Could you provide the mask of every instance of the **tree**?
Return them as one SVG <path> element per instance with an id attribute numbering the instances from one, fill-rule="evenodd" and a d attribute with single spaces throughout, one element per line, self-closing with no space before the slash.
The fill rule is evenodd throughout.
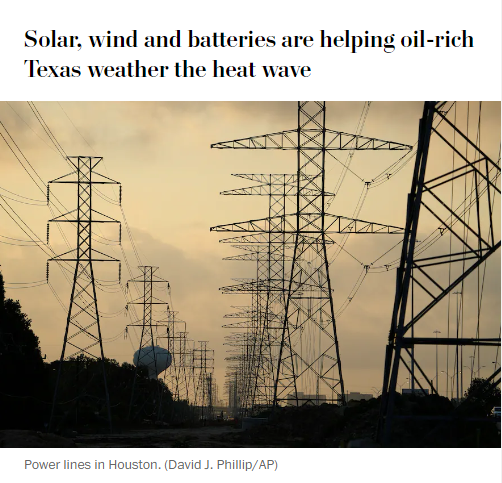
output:
<path id="1" fill-rule="evenodd" d="M 0 311 L 3 309 L 5 296 L 5 295 L 3 276 L 0 270 Z M 1 317 L 0 319 L 1 321 Z"/>
<path id="2" fill-rule="evenodd" d="M 2 274 L 0 273 L 0 335 L 2 342 L 2 356 L 17 354 L 22 354 L 23 360 L 27 362 L 22 366 L 28 366 L 32 369 L 43 365 L 43 361 L 39 344 L 39 340 L 31 328 L 32 321 L 22 312 L 20 302 L 5 297 L 4 283 Z"/>
<path id="3" fill-rule="evenodd" d="M 465 393 L 465 397 L 469 399 L 472 405 L 477 407 L 482 410 L 484 415 L 488 414 L 494 406 L 501 406 L 501 392 L 500 388 L 493 384 L 487 382 L 487 380 L 483 378 L 474 378 L 472 381 L 470 386 Z"/>
<path id="4" fill-rule="evenodd" d="M 31 328 L 32 321 L 22 310 L 20 302 L 5 297 L 3 277 L 0 271 L 0 367 L 2 372 L 0 388 L 0 429 L 43 429 L 49 420 L 52 404 L 53 393 L 60 361 L 45 364 L 42 357 L 38 338 Z M 86 427 L 99 428 L 107 424 L 106 407 L 103 401 L 103 380 L 101 360 L 80 355 L 63 361 L 56 414 L 58 418 L 57 430 L 68 430 Z M 115 426 L 123 424 L 127 419 L 135 370 L 133 365 L 126 363 L 120 364 L 114 360 L 105 358 L 105 367 Z M 158 416 L 149 405 L 162 392 L 162 413 L 160 419 L 164 421 L 170 421 L 176 409 L 180 414 L 187 415 L 189 411 L 186 402 L 173 402 L 171 393 L 162 381 L 149 379 L 146 368 L 140 368 L 138 376 L 144 390 L 140 414 L 142 418 L 150 417 L 154 419 Z"/>
<path id="5" fill-rule="evenodd" d="M 38 338 L 31 328 L 32 320 L 22 311 L 20 302 L 5 297 L 4 283 L 2 274 L 0 272 L 0 366 L 2 370 L 2 385 L 0 391 L 0 399 L 3 409 L 0 427 L 20 428 L 32 424 L 37 419 L 41 409 L 35 409 L 36 403 L 36 396 L 40 397 L 44 378 L 44 364 L 41 354 Z"/>

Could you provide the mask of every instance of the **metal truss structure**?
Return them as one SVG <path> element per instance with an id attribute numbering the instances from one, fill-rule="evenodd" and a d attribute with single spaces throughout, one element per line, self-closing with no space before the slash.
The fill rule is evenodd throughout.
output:
<path id="1" fill-rule="evenodd" d="M 159 346 L 164 339 L 166 343 L 166 348 L 172 356 L 172 364 L 165 370 L 163 380 L 171 392 L 174 400 L 179 401 L 190 401 L 189 374 L 189 363 L 188 359 L 189 345 L 188 333 L 186 329 L 186 322 L 179 320 L 177 317 L 178 312 L 169 310 L 167 313 L 167 318 L 161 321 L 165 326 L 165 335 L 157 335 L 157 343 Z"/>
<path id="2" fill-rule="evenodd" d="M 141 296 L 127 303 L 127 308 L 131 305 L 143 305 L 143 317 L 127 327 L 141 327 L 141 332 L 134 376 L 129 409 L 129 420 L 144 416 L 146 411 L 148 417 L 154 415 L 159 419 L 162 412 L 162 389 L 159 384 L 157 394 L 150 394 L 143 385 L 139 384 L 138 371 L 140 367 L 151 367 L 152 363 L 156 374 L 163 372 L 168 367 L 159 367 L 156 354 L 156 338 L 159 331 L 159 327 L 163 330 L 167 328 L 165 323 L 153 320 L 154 305 L 169 311 L 169 303 L 154 296 L 153 292 L 155 283 L 169 285 L 168 281 L 155 274 L 160 267 L 148 266 L 138 266 L 141 275 L 127 282 L 142 284 L 143 288 Z"/>
<path id="3" fill-rule="evenodd" d="M 247 233 L 243 236 L 225 240 L 226 243 L 278 245 L 283 254 L 286 246 L 293 245 L 293 252 L 288 268 L 282 270 L 283 280 L 274 280 L 266 277 L 258 281 L 250 281 L 233 288 L 225 288 L 225 292 L 235 291 L 280 292 L 279 297 L 283 297 L 283 309 L 280 313 L 279 337 L 272 333 L 269 339 L 278 341 L 277 360 L 271 363 L 274 369 L 273 405 L 300 405 L 319 402 L 321 394 L 324 402 L 345 404 L 344 387 L 334 311 L 327 252 L 331 234 L 389 233 L 402 234 L 401 228 L 326 214 L 327 199 L 334 196 L 325 190 L 325 170 L 326 156 L 333 156 L 332 151 L 381 150 L 410 150 L 411 146 L 330 130 L 325 127 L 326 106 L 324 102 L 298 102 L 298 127 L 292 130 L 213 144 L 211 148 L 226 149 L 262 149 L 291 150 L 297 152 L 297 170 L 293 187 L 288 183 L 287 194 L 293 194 L 294 208 L 291 213 L 269 213 L 269 217 L 214 227 L 211 231 Z M 272 192 L 266 175 L 251 175 L 261 185 L 230 194 L 263 194 Z M 268 338 L 250 336 L 244 344 L 255 346 L 251 359 L 254 363 L 264 356 L 256 346 Z M 253 323 L 255 333 L 270 332 L 269 322 L 261 318 Z M 262 253 L 271 254 L 265 250 L 254 250 L 258 262 Z M 282 198 L 287 193 L 284 180 Z M 286 256 L 277 257 L 284 265 Z M 264 309 L 265 319 L 270 312 Z"/>
<path id="4" fill-rule="evenodd" d="M 238 390 L 239 385 L 238 382 L 238 373 L 234 368 L 229 365 L 227 368 L 225 385 L 228 397 L 228 414 L 230 417 L 237 418 L 239 417 L 239 408 L 241 407 L 239 403 Z"/>
<path id="5" fill-rule="evenodd" d="M 242 413 L 256 413 L 273 405 L 274 363 L 278 357 L 278 341 L 284 315 L 285 272 L 286 246 L 284 242 L 284 219 L 287 196 L 294 196 L 296 185 L 296 175 L 288 174 L 236 174 L 237 177 L 257 181 L 259 185 L 222 192 L 223 195 L 267 196 L 269 216 L 265 221 L 268 231 L 266 235 L 268 243 L 261 245 L 233 240 L 232 245 L 246 252 L 243 254 L 225 258 L 225 260 L 251 261 L 256 263 L 256 279 L 251 282 L 245 282 L 238 285 L 222 288 L 223 293 L 250 293 L 252 298 L 251 311 L 243 315 L 245 320 L 227 326 L 233 328 L 239 327 L 247 331 L 241 349 L 241 392 L 240 409 Z M 226 317 L 241 317 L 243 314 L 230 314 Z M 213 229 L 219 232 L 220 226 Z"/>
<path id="6" fill-rule="evenodd" d="M 240 418 L 249 415 L 251 410 L 250 395 L 253 393 L 250 387 L 253 383 L 253 376 L 256 370 L 250 366 L 253 359 L 251 355 L 254 349 L 253 338 L 253 334 L 249 329 L 244 332 L 233 332 L 225 337 L 225 345 L 230 347 L 229 354 L 226 358 L 227 363 L 226 380 L 227 391 L 229 396 L 229 411 L 232 416 Z"/>
<path id="7" fill-rule="evenodd" d="M 213 419 L 214 395 L 215 396 L 213 375 L 214 367 L 214 350 L 208 348 L 208 341 L 199 341 L 199 346 L 193 349 L 192 354 L 192 379 L 194 387 L 194 406 L 200 409 L 200 418 L 203 420 Z"/>
<path id="8" fill-rule="evenodd" d="M 58 401 L 58 392 L 64 361 L 69 360 L 79 361 L 83 356 L 101 361 L 103 380 L 103 392 L 101 396 L 87 393 L 87 388 L 78 386 L 77 406 L 79 400 L 84 398 L 98 400 L 98 413 L 102 413 L 108 422 L 110 430 L 112 426 L 109 396 L 104 363 L 104 356 L 96 289 L 96 283 L 93 264 L 97 262 L 118 262 L 120 261 L 94 249 L 92 245 L 93 224 L 111 223 L 120 225 L 119 221 L 115 220 L 93 208 L 93 194 L 96 185 L 121 185 L 117 182 L 95 171 L 103 157 L 71 156 L 66 159 L 74 169 L 68 174 L 49 182 L 47 189 L 47 196 L 49 201 L 51 184 L 77 184 L 77 208 L 50 220 L 47 229 L 48 240 L 50 223 L 69 223 L 77 226 L 77 248 L 48 260 L 66 264 L 75 264 L 73 280 L 66 326 L 55 388 L 49 428 L 50 431 L 54 426 Z M 47 278 L 50 271 L 47 267 Z"/>
<path id="9" fill-rule="evenodd" d="M 437 358 L 437 346 L 445 347 L 446 357 L 446 394 L 459 405 L 464 399 L 462 382 L 464 378 L 463 350 L 470 347 L 473 352 L 470 371 L 472 380 L 476 358 L 480 375 L 480 351 L 490 351 L 489 347 L 500 348 L 500 323 L 492 335 L 480 324 L 482 288 L 480 269 L 486 270 L 486 265 L 500 247 L 500 156 L 496 161 L 486 153 L 481 141 L 481 106 L 476 114 L 477 129 L 469 128 L 469 106 L 464 127 L 458 114 L 456 102 L 426 102 L 420 124 L 417 154 L 411 189 L 408 199 L 406 224 L 400 264 L 397 271 L 396 292 L 385 361 L 381 411 L 378 438 L 383 445 L 391 444 L 393 422 L 401 416 L 395 412 L 396 389 L 400 367 L 406 372 L 412 391 L 439 393 L 439 378 Z M 496 363 L 493 372 L 484 383 L 484 387 L 500 384 L 500 369 Z M 435 377 L 431 377 L 433 352 L 434 345 L 436 349 Z M 453 373 L 448 369 L 449 355 L 454 357 Z M 427 238 L 422 238 L 432 226 L 435 230 Z M 472 316 L 462 315 L 468 308 L 472 308 Z M 450 328 L 450 318 L 456 316 L 456 322 Z M 456 310 L 450 307 L 450 297 L 456 305 Z M 438 328 L 447 325 L 441 337 Z M 456 414 L 450 414 L 445 420 L 454 418 Z M 453 396 L 456 381 L 456 401 Z"/>

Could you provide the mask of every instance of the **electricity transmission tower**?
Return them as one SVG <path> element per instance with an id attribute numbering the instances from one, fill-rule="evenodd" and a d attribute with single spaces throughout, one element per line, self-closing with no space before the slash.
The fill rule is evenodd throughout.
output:
<path id="1" fill-rule="evenodd" d="M 420 126 L 415 168 L 407 205 L 407 217 L 400 263 L 396 278 L 396 291 L 385 361 L 381 411 L 378 433 L 379 442 L 387 446 L 391 440 L 393 423 L 401 416 L 395 412 L 396 387 L 400 368 L 405 370 L 410 379 L 412 390 L 437 394 L 439 385 L 427 372 L 433 372 L 431 348 L 444 345 L 446 355 L 446 396 L 450 379 L 452 400 L 455 376 L 457 380 L 457 404 L 463 396 L 459 391 L 459 376 L 463 381 L 463 349 L 473 349 L 472 365 L 477 355 L 479 372 L 481 347 L 485 351 L 496 350 L 498 356 L 500 345 L 500 322 L 495 333 L 489 334 L 480 323 L 482 289 L 487 262 L 500 247 L 500 157 L 495 161 L 482 144 L 481 105 L 477 114 L 468 104 L 465 118 L 460 106 L 450 102 L 425 102 Z M 500 368 L 494 370 L 479 390 L 500 384 Z M 433 332 L 440 320 L 446 321 L 441 337 L 437 337 L 439 331 Z M 448 368 L 450 347 L 454 356 L 453 375 Z M 456 295 L 453 299 L 457 309 L 450 308 L 450 294 Z M 461 318 L 462 312 L 470 309 L 473 315 Z M 475 114 L 477 126 L 468 128 Z M 457 319 L 450 327 L 450 314 Z M 429 236 L 425 236 L 431 227 L 437 227 Z M 453 419 L 452 413 L 443 419 Z M 501 145 L 498 137 L 497 150 Z"/>
<path id="2" fill-rule="evenodd" d="M 332 152 L 338 150 L 354 151 L 359 150 L 410 150 L 411 146 L 330 130 L 325 127 L 326 106 L 324 102 L 313 102 L 303 101 L 298 103 L 298 123 L 296 129 L 213 144 L 211 148 L 224 149 L 258 149 L 291 150 L 297 153 L 297 166 L 295 196 L 296 201 L 293 213 L 269 216 L 265 218 L 215 227 L 213 231 L 249 233 L 242 241 L 248 238 L 256 242 L 261 239 L 267 244 L 267 234 L 282 235 L 281 244 L 294 243 L 291 266 L 284 290 L 285 301 L 283 318 L 280 330 L 278 358 L 275 370 L 273 397 L 274 406 L 283 403 L 296 406 L 320 400 L 320 395 L 324 394 L 323 400 L 330 403 L 345 404 L 344 386 L 335 319 L 327 250 L 331 234 L 380 233 L 403 233 L 400 228 L 327 214 L 326 210 L 328 194 L 325 189 L 325 167 L 326 155 L 334 157 Z"/>
<path id="3" fill-rule="evenodd" d="M 99 400 L 104 402 L 104 411 L 111 431 L 111 417 L 109 396 L 104 361 L 104 356 L 93 262 L 118 262 L 120 261 L 92 248 L 93 223 L 115 223 L 120 225 L 119 221 L 115 220 L 93 208 L 93 194 L 96 185 L 119 185 L 121 184 L 95 171 L 98 164 L 102 161 L 103 157 L 71 156 L 66 159 L 75 170 L 48 183 L 47 196 L 49 201 L 51 184 L 77 184 L 77 208 L 50 220 L 49 222 L 75 224 L 77 229 L 77 248 L 48 260 L 68 264 L 75 264 L 74 274 L 65 332 L 58 370 L 50 421 L 49 430 L 53 428 L 58 397 L 58 391 L 65 359 L 76 362 L 77 370 L 77 386 L 83 384 L 79 380 L 80 360 L 85 357 L 100 360 L 103 380 L 103 396 Z M 84 396 L 97 397 L 87 393 L 88 387 L 78 387 L 77 404 Z M 46 236 L 49 240 L 49 224 Z"/>
<path id="4" fill-rule="evenodd" d="M 230 335 L 225 336 L 226 342 L 223 344 L 232 347 L 228 352 L 231 354 L 224 359 L 227 361 L 226 374 L 226 384 L 229 395 L 229 402 L 230 413 L 235 417 L 239 417 L 246 412 L 246 403 L 243 399 L 244 388 L 246 384 L 245 374 L 242 368 L 246 366 L 245 357 L 245 342 L 241 339 L 247 333 L 238 332 L 234 332 Z"/>
<path id="5" fill-rule="evenodd" d="M 180 364 L 174 364 L 175 357 L 179 356 L 179 348 L 180 342 L 186 332 L 186 322 L 177 319 L 177 312 L 169 310 L 166 312 L 167 317 L 161 321 L 166 327 L 165 335 L 157 335 L 157 341 L 160 339 L 165 339 L 167 343 L 167 349 L 170 353 L 172 357 L 172 363 L 169 369 L 176 365 L 178 366 L 177 370 L 181 369 Z M 179 399 L 180 387 L 179 372 L 173 372 L 168 378 L 173 382 L 171 391 L 174 399 Z M 167 370 L 163 378 L 167 379 Z"/>
<path id="6" fill-rule="evenodd" d="M 178 312 L 170 310 L 167 313 L 167 318 L 161 321 L 165 326 L 165 335 L 159 335 L 157 339 L 165 339 L 167 343 L 167 349 L 171 355 L 172 359 L 171 364 L 164 373 L 164 381 L 171 392 L 174 400 L 178 401 L 189 400 L 188 375 L 187 366 L 188 356 L 186 322 L 179 320 L 177 317 Z"/>
<path id="7" fill-rule="evenodd" d="M 179 362 L 182 367 L 184 399 L 190 404 L 194 404 L 195 398 L 195 393 L 193 381 L 193 360 L 194 340 L 188 338 L 188 332 L 180 332 L 180 355 Z"/>
<path id="8" fill-rule="evenodd" d="M 240 294 L 249 293 L 252 297 L 252 304 L 250 309 L 240 313 L 228 314 L 225 318 L 244 318 L 239 322 L 226 325 L 223 327 L 247 329 L 246 335 L 233 341 L 232 346 L 240 348 L 238 357 L 240 362 L 239 376 L 240 414 L 256 413 L 273 406 L 274 372 L 277 367 L 281 333 L 284 317 L 286 283 L 289 273 L 284 272 L 291 267 L 292 256 L 285 253 L 294 247 L 293 235 L 284 233 L 283 227 L 286 210 L 286 199 L 296 197 L 296 174 L 234 174 L 234 176 L 255 181 L 258 185 L 221 192 L 222 195 L 260 196 L 268 198 L 268 233 L 249 235 L 219 240 L 223 243 L 230 243 L 234 247 L 246 251 L 245 254 L 227 257 L 223 260 L 256 261 L 256 279 L 250 282 L 221 288 L 223 294 Z M 213 231 L 218 231 L 220 227 L 214 227 Z"/>
<path id="9" fill-rule="evenodd" d="M 212 418 L 212 406 L 211 395 L 212 391 L 210 388 L 208 381 L 211 381 L 214 364 L 214 350 L 207 348 L 208 341 L 199 341 L 199 347 L 193 349 L 193 371 L 194 375 L 193 379 L 194 383 L 195 395 L 194 401 L 196 406 L 200 408 L 201 413 L 200 415 L 202 420 Z"/>
<path id="10" fill-rule="evenodd" d="M 168 328 L 165 323 L 153 321 L 153 314 L 154 306 L 159 305 L 169 309 L 168 303 L 154 296 L 153 292 L 155 283 L 168 284 L 169 282 L 156 275 L 159 267 L 149 266 L 138 266 L 141 275 L 127 282 L 142 284 L 143 288 L 142 295 L 126 305 L 143 305 L 143 318 L 127 326 L 141 327 L 141 333 L 138 351 L 135 360 L 135 370 L 129 410 L 129 419 L 138 417 L 143 411 L 148 402 L 153 404 L 147 409 L 150 414 L 156 414 L 159 419 L 161 415 L 162 390 L 159 384 L 155 395 L 149 395 L 144 383 L 138 386 L 138 367 L 147 367 L 151 374 L 153 370 L 157 381 L 157 375 L 168 367 L 160 367 L 156 346 L 156 336 L 158 327 Z"/>
<path id="11" fill-rule="evenodd" d="M 244 366 L 249 368 L 244 377 L 244 396 L 241 409 L 253 413 L 271 407 L 273 403 L 274 369 L 277 365 L 279 336 L 284 315 L 285 297 L 285 260 L 291 261 L 291 257 L 286 255 L 285 235 L 281 230 L 286 208 L 286 197 L 295 196 L 296 186 L 296 174 L 235 174 L 234 176 L 258 182 L 259 184 L 249 187 L 225 191 L 220 194 L 225 195 L 263 196 L 268 198 L 268 215 L 269 231 L 260 243 L 251 243 L 246 237 L 220 240 L 223 242 L 231 242 L 234 247 L 245 250 L 245 254 L 227 257 L 223 260 L 256 261 L 256 281 L 222 288 L 223 293 L 249 293 L 252 297 L 251 312 L 244 314 L 245 321 L 226 326 L 232 328 L 246 328 L 248 332 L 241 356 L 248 359 Z M 242 317 L 242 314 L 228 314 L 234 317 Z M 218 232 L 218 226 L 213 229 Z"/>
<path id="12" fill-rule="evenodd" d="M 238 384 L 237 380 L 238 376 L 236 369 L 232 370 L 227 370 L 226 377 L 226 386 L 228 393 L 228 401 L 229 415 L 235 418 L 239 416 L 238 388 Z"/>

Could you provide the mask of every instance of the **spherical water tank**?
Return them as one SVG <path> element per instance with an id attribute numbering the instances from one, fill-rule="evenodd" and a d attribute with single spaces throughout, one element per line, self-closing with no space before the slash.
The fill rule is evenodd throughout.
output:
<path id="1" fill-rule="evenodd" d="M 147 367 L 149 378 L 156 379 L 158 375 L 167 369 L 172 364 L 172 356 L 169 351 L 161 347 L 155 346 L 148 346 L 136 351 L 133 357 L 133 363 L 138 367 Z"/>

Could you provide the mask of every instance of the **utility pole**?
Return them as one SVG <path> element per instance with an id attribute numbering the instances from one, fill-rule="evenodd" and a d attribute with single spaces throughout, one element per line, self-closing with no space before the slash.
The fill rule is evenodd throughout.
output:
<path id="1" fill-rule="evenodd" d="M 118 262 L 120 261 L 94 249 L 92 245 L 93 224 L 116 224 L 120 226 L 120 222 L 98 211 L 93 208 L 93 195 L 96 185 L 119 185 L 121 184 L 96 172 L 96 168 L 103 158 L 87 156 L 70 156 L 66 159 L 73 169 L 70 173 L 49 182 L 47 189 L 47 200 L 49 204 L 50 184 L 77 184 L 77 208 L 50 220 L 47 228 L 47 236 L 48 242 L 50 223 L 68 223 L 76 225 L 77 231 L 76 248 L 50 259 L 58 263 L 75 264 L 72 288 L 62 349 L 59 363 L 49 426 L 49 432 L 54 428 L 58 401 L 58 392 L 61 381 L 63 368 L 68 360 L 78 360 L 85 357 L 97 360 L 102 372 L 105 416 L 111 433 L 112 427 L 110 401 L 106 376 L 102 336 L 98 306 L 94 268 L 94 262 Z M 80 400 L 81 391 L 79 386 L 77 400 Z M 49 262 L 47 268 L 47 278 L 49 278 Z M 88 365 L 83 363 L 79 370 Z M 120 279 L 120 263 L 119 265 L 119 281 Z"/>

